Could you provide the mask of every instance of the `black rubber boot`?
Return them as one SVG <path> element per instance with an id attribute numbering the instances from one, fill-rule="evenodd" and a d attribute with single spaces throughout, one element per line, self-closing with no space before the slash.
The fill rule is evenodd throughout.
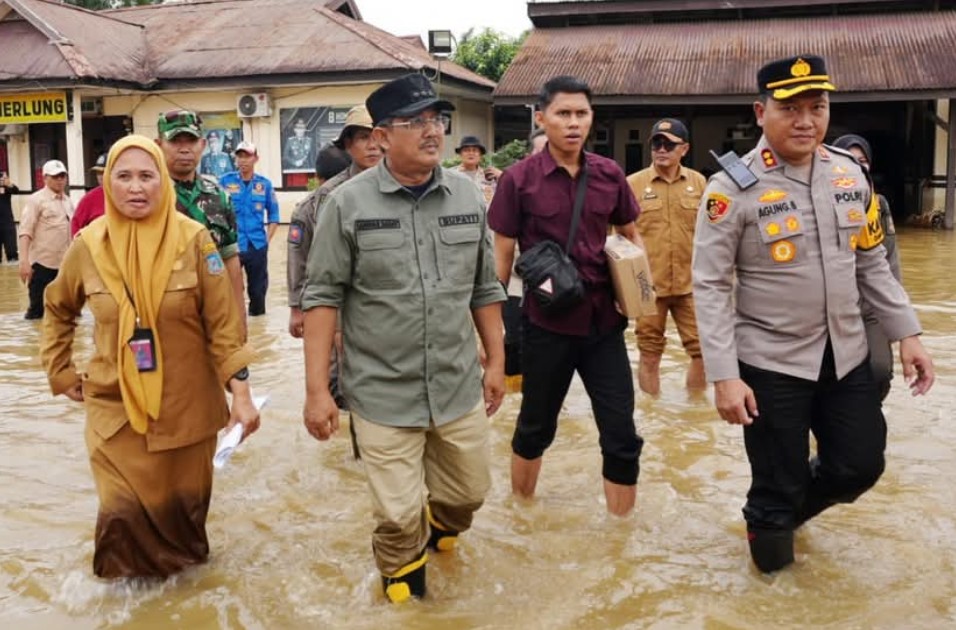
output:
<path id="1" fill-rule="evenodd" d="M 454 549 L 457 543 L 457 539 L 459 532 L 446 528 L 435 519 L 432 514 L 430 508 L 426 508 L 427 519 L 430 526 L 430 535 L 427 543 L 427 547 L 436 551 L 450 551 Z"/>
<path id="2" fill-rule="evenodd" d="M 748 527 L 748 541 L 753 562 L 762 573 L 771 573 L 785 567 L 794 562 L 793 543 L 793 532 L 789 530 Z"/>

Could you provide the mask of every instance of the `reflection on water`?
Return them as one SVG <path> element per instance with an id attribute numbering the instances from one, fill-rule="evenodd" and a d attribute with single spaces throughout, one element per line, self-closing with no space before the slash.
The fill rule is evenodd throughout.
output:
<path id="1" fill-rule="evenodd" d="M 64 398 L 51 399 L 36 356 L 37 326 L 22 319 L 27 300 L 13 266 L 0 267 L 0 525 L 0 627 L 35 628 L 546 628 L 940 628 L 956 624 L 956 490 L 956 425 L 950 421 L 956 365 L 956 289 L 948 263 L 956 258 L 954 234 L 908 230 L 899 237 L 905 280 L 927 332 L 924 338 L 936 361 L 940 380 L 928 398 L 911 399 L 898 376 L 886 405 L 890 433 L 887 471 L 880 483 L 856 505 L 836 509 L 813 521 L 797 535 L 797 565 L 777 577 L 760 576 L 749 564 L 740 509 L 749 479 L 740 430 L 720 422 L 708 396 L 689 396 L 682 387 L 685 360 L 675 334 L 663 361 L 662 396 L 656 400 L 640 395 L 637 407 L 645 446 L 636 515 L 622 520 L 605 515 L 596 434 L 582 387 L 574 385 L 556 443 L 546 457 L 537 501 L 524 505 L 510 498 L 508 472 L 510 431 L 519 401 L 512 395 L 493 420 L 493 491 L 455 555 L 432 555 L 427 601 L 394 608 L 384 603 L 370 550 L 370 508 L 360 464 L 351 459 L 346 430 L 326 445 L 315 442 L 301 426 L 302 376 L 301 345 L 286 334 L 283 232 L 269 264 L 272 277 L 268 315 L 250 322 L 251 341 L 261 354 L 252 376 L 255 390 L 273 394 L 260 430 L 217 475 L 209 526 L 212 562 L 163 583 L 103 583 L 90 576 L 95 495 L 83 445 L 81 408 Z M 88 314 L 77 332 L 82 341 L 91 335 Z M 81 356 L 90 353 L 88 343 L 78 344 Z"/>

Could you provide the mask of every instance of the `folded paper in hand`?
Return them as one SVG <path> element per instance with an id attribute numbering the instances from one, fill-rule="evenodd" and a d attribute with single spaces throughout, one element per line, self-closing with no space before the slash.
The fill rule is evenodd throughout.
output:
<path id="1" fill-rule="evenodd" d="M 213 459 L 213 466 L 217 469 L 222 468 L 227 462 L 241 441 L 243 432 L 243 425 L 238 423 L 227 432 L 224 430 L 220 433 L 216 450 Z M 267 402 L 270 396 L 266 395 L 265 396 L 253 397 L 253 403 L 260 412 Z"/>

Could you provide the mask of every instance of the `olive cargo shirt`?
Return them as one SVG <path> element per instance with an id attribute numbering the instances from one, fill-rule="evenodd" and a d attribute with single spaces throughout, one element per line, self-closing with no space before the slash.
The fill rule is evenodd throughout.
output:
<path id="1" fill-rule="evenodd" d="M 682 296 L 692 293 L 691 265 L 694 235 L 697 217 L 697 211 L 706 183 L 704 176 L 694 170 L 681 166 L 676 179 L 670 183 L 661 177 L 653 165 L 627 177 L 628 183 L 641 208 L 641 213 L 636 223 L 647 251 L 654 286 L 657 297 Z"/>
<path id="2" fill-rule="evenodd" d="M 809 185 L 771 149 L 764 137 L 753 150 L 742 158 L 760 180 L 743 192 L 721 171 L 711 178 L 699 208 L 694 250 L 693 279 L 697 321 L 707 377 L 711 381 L 739 378 L 738 362 L 812 381 L 818 380 L 827 341 L 831 341 L 837 378 L 842 378 L 866 359 L 868 348 L 860 306 L 861 297 L 871 305 L 889 339 L 894 340 L 920 333 L 920 326 L 906 294 L 891 272 L 882 244 L 865 250 L 858 246 L 862 239 L 870 193 L 869 183 L 855 160 L 836 149 L 821 146 L 814 155 Z"/>
<path id="3" fill-rule="evenodd" d="M 393 178 L 384 160 L 341 185 L 326 198 L 321 210 L 307 266 L 307 277 L 301 301 L 303 311 L 319 306 L 337 307 L 343 328 L 344 359 L 341 377 L 349 406 L 365 419 L 387 426 L 423 428 L 448 423 L 471 411 L 481 401 L 482 387 L 472 310 L 507 299 L 495 273 L 492 245 L 483 198 L 471 180 L 438 167 L 425 193 L 417 199 Z"/>

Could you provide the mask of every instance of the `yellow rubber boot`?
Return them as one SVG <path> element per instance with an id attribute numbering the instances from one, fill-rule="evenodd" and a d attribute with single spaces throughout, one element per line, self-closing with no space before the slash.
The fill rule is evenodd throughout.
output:
<path id="1" fill-rule="evenodd" d="M 389 601 L 396 604 L 405 602 L 412 598 L 420 599 L 426 595 L 426 566 L 428 558 L 427 553 L 423 551 L 421 556 L 416 560 L 404 566 L 393 575 L 382 575 L 383 592 Z"/>
<path id="2" fill-rule="evenodd" d="M 427 546 L 437 551 L 452 551 L 455 547 L 457 543 L 458 532 L 445 527 L 434 518 L 429 507 L 426 506 L 426 513 L 428 522 L 431 530 Z"/>

